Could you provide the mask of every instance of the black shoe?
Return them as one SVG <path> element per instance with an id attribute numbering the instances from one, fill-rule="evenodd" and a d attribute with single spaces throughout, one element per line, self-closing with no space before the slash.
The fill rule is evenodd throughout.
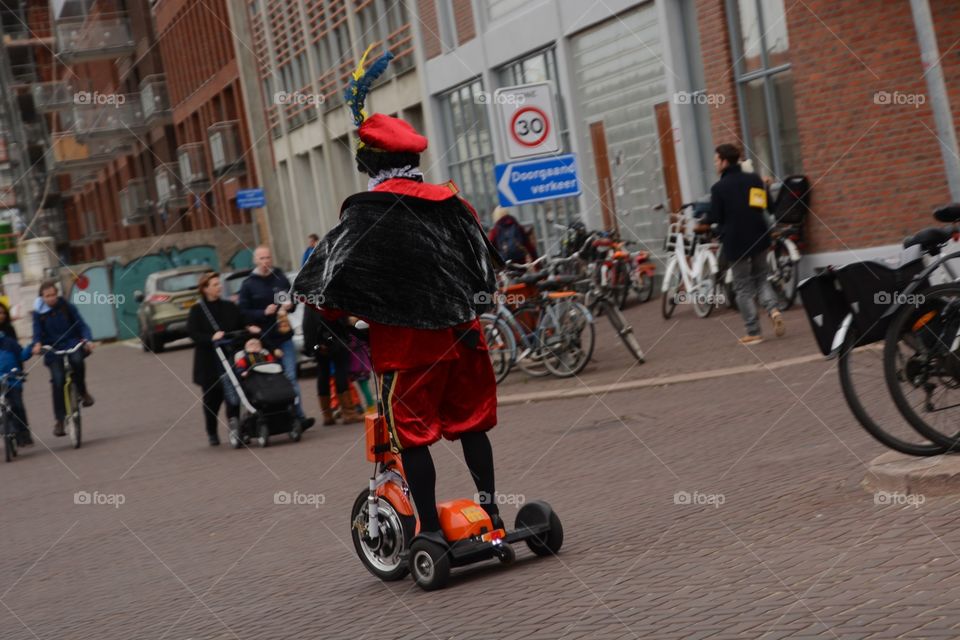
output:
<path id="1" fill-rule="evenodd" d="M 30 431 L 21 431 L 16 434 L 17 444 L 20 447 L 24 447 L 31 446 L 34 444 Z"/>
<path id="2" fill-rule="evenodd" d="M 218 435 L 214 434 L 209 436 L 208 437 L 208 441 L 210 446 L 218 446 L 220 445 L 220 441 Z"/>
<path id="3" fill-rule="evenodd" d="M 90 407 L 95 404 L 95 400 L 91 394 L 85 392 L 82 396 L 81 403 L 83 407 Z"/>
<path id="4" fill-rule="evenodd" d="M 57 437 L 62 437 L 66 435 L 64 427 L 64 422 L 61 420 L 59 420 L 55 423 L 53 435 Z"/>
<path id="5" fill-rule="evenodd" d="M 316 422 L 315 418 L 309 417 L 299 418 L 301 432 L 305 431 L 313 426 Z"/>

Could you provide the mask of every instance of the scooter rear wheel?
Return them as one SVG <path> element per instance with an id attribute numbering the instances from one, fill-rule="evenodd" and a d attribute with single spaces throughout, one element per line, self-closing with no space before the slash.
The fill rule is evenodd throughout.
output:
<path id="1" fill-rule="evenodd" d="M 539 556 L 548 556 L 557 554 L 562 545 L 564 536 L 562 525 L 558 516 L 545 501 L 533 501 L 523 505 L 517 514 L 515 524 L 515 529 L 537 526 L 545 523 L 549 525 L 549 529 L 543 533 L 526 539 L 526 543 L 532 552 Z"/>
<path id="2" fill-rule="evenodd" d="M 393 581 L 401 579 L 408 574 L 408 563 L 402 553 L 415 535 L 416 519 L 412 516 L 400 514 L 389 500 L 383 497 L 378 500 L 379 506 L 380 536 L 375 545 L 365 533 L 365 526 L 368 521 L 367 498 L 369 494 L 368 490 L 363 490 L 358 496 L 351 511 L 351 534 L 356 552 L 365 566 L 372 574 L 385 581 Z"/>

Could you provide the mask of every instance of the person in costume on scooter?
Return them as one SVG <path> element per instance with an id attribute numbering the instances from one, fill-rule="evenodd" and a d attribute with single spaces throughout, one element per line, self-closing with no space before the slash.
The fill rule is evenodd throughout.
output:
<path id="1" fill-rule="evenodd" d="M 345 93 L 358 129 L 357 169 L 369 177 L 368 191 L 349 196 L 341 207 L 340 222 L 320 242 L 294 282 L 294 295 L 322 301 L 324 313 L 353 315 L 368 322 L 372 361 L 393 449 L 399 452 L 420 523 L 420 536 L 445 546 L 435 498 L 436 471 L 428 446 L 442 438 L 461 441 L 466 463 L 478 489 L 480 503 L 498 529 L 504 527 L 496 506 L 493 453 L 487 433 L 497 422 L 496 382 L 478 316 L 489 307 L 496 289 L 495 271 L 504 263 L 484 232 L 474 208 L 457 195 L 456 186 L 425 183 L 419 165 L 428 140 L 403 120 L 378 113 L 368 116 L 362 107 L 373 80 L 384 72 L 393 54 L 386 53 L 365 69 L 367 49 Z"/>

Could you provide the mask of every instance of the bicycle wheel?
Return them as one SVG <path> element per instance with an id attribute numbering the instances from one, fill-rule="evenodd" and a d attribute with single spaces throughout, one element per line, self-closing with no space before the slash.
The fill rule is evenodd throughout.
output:
<path id="1" fill-rule="evenodd" d="M 612 295 L 616 305 L 619 309 L 623 309 L 626 305 L 630 290 L 630 276 L 627 263 L 622 260 L 617 260 L 612 276 L 613 280 L 611 287 L 612 289 Z"/>
<path id="2" fill-rule="evenodd" d="M 617 334 L 633 357 L 641 364 L 645 361 L 641 348 L 631 327 L 622 313 L 615 305 L 607 304 L 606 312 L 608 319 L 615 330 Z"/>
<path id="3" fill-rule="evenodd" d="M 81 404 L 80 395 L 76 387 L 71 381 L 69 385 L 69 404 L 67 414 L 67 428 L 69 437 L 74 449 L 80 448 L 82 443 L 82 435 Z"/>
<path id="4" fill-rule="evenodd" d="M 664 277 L 669 278 L 661 294 L 661 311 L 664 319 L 669 319 L 675 310 L 677 305 L 677 296 L 681 287 L 681 279 L 678 271 L 679 267 L 675 258 L 672 258 L 667 268 L 668 275 Z M 674 268 L 670 269 L 671 264 Z"/>
<path id="5" fill-rule="evenodd" d="M 503 320 L 492 314 L 483 314 L 480 320 L 497 384 L 506 378 L 512 368 L 513 362 L 516 357 L 516 343 L 512 332 Z"/>
<path id="6" fill-rule="evenodd" d="M 646 273 L 639 271 L 635 271 L 632 280 L 632 288 L 636 295 L 639 302 L 644 303 L 650 300 L 653 292 L 654 284 L 653 278 Z"/>
<path id="7" fill-rule="evenodd" d="M 960 283 L 947 283 L 928 288 L 917 297 L 917 304 L 904 306 L 895 316 L 887 331 L 884 346 L 884 371 L 888 388 L 897 407 L 910 424 L 923 436 L 936 444 L 953 451 L 960 450 L 960 347 Z"/>
<path id="8" fill-rule="evenodd" d="M 797 265 L 793 262 L 788 249 L 782 241 L 776 241 L 770 255 L 772 273 L 771 284 L 777 296 L 779 308 L 785 311 L 793 305 L 796 298 L 798 286 Z"/>
<path id="9" fill-rule="evenodd" d="M 883 345 L 878 343 L 855 348 L 856 336 L 852 329 L 840 351 L 838 369 L 842 393 L 852 413 L 863 428 L 875 439 L 886 446 L 904 454 L 915 456 L 930 456 L 944 453 L 947 449 L 922 437 L 906 422 L 894 403 L 887 387 L 883 370 Z M 869 413 L 865 406 L 871 407 Z"/>
<path id="10" fill-rule="evenodd" d="M 513 363 L 528 375 L 532 377 L 544 377 L 551 374 L 543 362 L 544 354 L 538 338 L 534 334 L 526 335 L 522 331 L 536 331 L 535 327 L 526 326 L 524 322 L 530 322 L 535 318 L 539 318 L 540 310 L 536 304 L 526 304 L 520 306 L 513 315 L 518 327 L 519 333 L 513 328 L 509 328 L 516 345 L 516 349 Z"/>
<path id="11" fill-rule="evenodd" d="M 701 318 L 706 318 L 710 316 L 715 306 L 716 284 L 716 273 L 711 271 L 710 265 L 706 262 L 702 262 L 699 273 L 694 283 L 694 291 L 691 292 L 692 296 L 692 304 L 695 314 Z"/>
<path id="12" fill-rule="evenodd" d="M 551 304 L 551 308 L 544 315 L 540 326 L 544 354 L 543 363 L 549 372 L 558 377 L 571 377 L 581 372 L 592 356 L 595 338 L 594 328 L 588 310 L 580 303 L 567 299 L 561 299 Z"/>

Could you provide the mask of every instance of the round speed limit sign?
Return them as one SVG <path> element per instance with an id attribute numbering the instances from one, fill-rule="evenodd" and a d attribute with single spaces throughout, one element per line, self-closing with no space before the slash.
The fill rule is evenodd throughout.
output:
<path id="1" fill-rule="evenodd" d="M 544 111 L 534 106 L 528 106 L 517 109 L 511 120 L 510 129 L 511 136 L 515 142 L 526 147 L 536 147 L 546 140 L 550 132 L 550 120 Z"/>

